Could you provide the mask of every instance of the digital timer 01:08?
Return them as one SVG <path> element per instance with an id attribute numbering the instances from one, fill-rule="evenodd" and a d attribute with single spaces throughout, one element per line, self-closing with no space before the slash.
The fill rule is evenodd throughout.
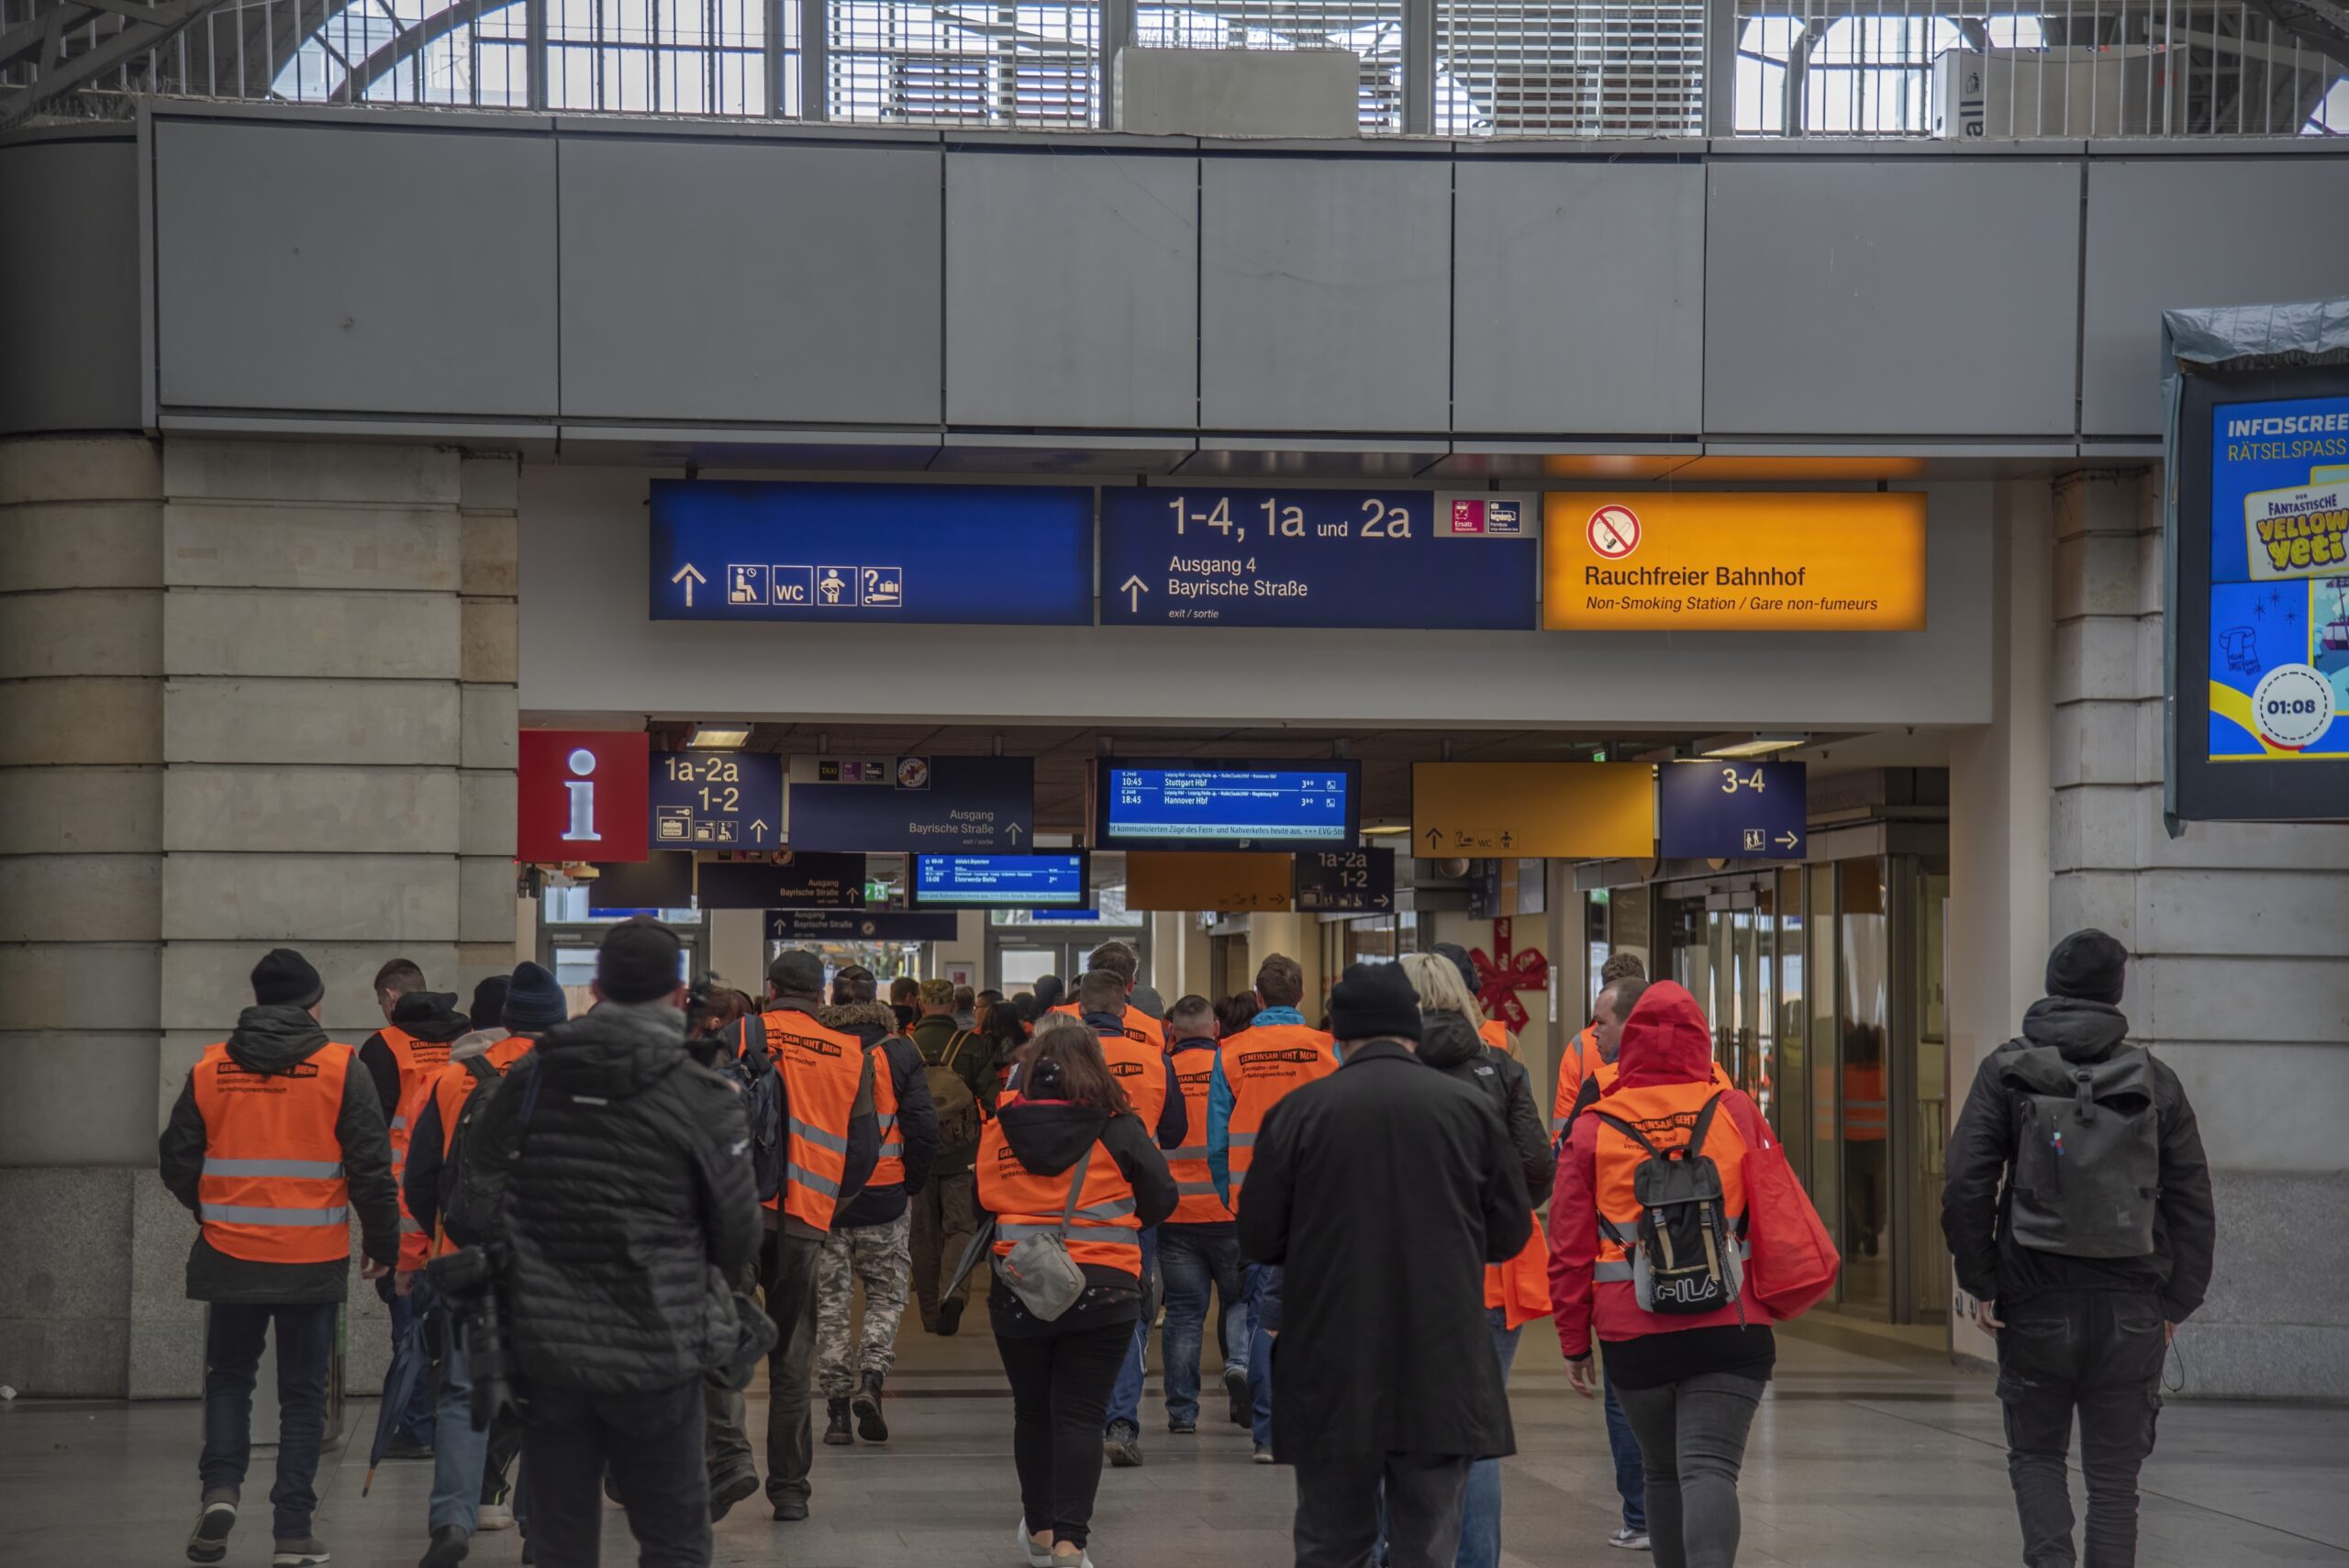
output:
<path id="1" fill-rule="evenodd" d="M 1314 523 L 1309 532 L 1302 506 L 1282 506 L 1270 496 L 1256 502 L 1255 509 L 1262 512 L 1264 538 L 1309 538 L 1412 539 L 1412 518 L 1408 509 L 1377 497 L 1366 497 L 1360 504 L 1361 518 Z M 1177 536 L 1185 535 L 1189 522 L 1217 529 L 1234 544 L 1246 541 L 1249 524 L 1233 519 L 1230 495 L 1221 495 L 1210 512 L 1190 513 L 1186 496 L 1174 496 L 1167 502 L 1174 517 Z"/>

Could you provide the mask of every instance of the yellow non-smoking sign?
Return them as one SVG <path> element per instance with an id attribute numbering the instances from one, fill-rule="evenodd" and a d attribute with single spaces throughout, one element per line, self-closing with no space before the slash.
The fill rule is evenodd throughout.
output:
<path id="1" fill-rule="evenodd" d="M 1552 493 L 1544 499 L 1542 621 L 1545 628 L 1584 630 L 1919 630 L 1926 625 L 1924 495 L 1909 493 Z"/>

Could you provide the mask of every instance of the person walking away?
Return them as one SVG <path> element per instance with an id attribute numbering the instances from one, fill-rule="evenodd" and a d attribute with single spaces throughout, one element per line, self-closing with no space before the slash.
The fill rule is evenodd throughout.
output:
<path id="1" fill-rule="evenodd" d="M 1060 1007 L 1066 996 L 1066 984 L 1061 976 L 1047 974 L 1036 979 L 1031 992 L 1037 1010 L 1037 1020 Z"/>
<path id="2" fill-rule="evenodd" d="M 1139 955 L 1131 944 L 1114 939 L 1098 945 L 1089 956 L 1086 973 L 1106 970 L 1117 975 L 1120 983 L 1119 999 L 1114 1010 L 1122 1032 L 1134 1042 L 1163 1049 L 1165 1037 L 1161 1018 L 1132 1004 L 1139 978 Z M 1091 1010 L 1084 1002 L 1081 978 L 1078 995 L 1050 1008 L 1053 1014 L 1082 1018 Z"/>
<path id="3" fill-rule="evenodd" d="M 1461 967 L 1465 954 L 1445 943 L 1429 954 L 1406 954 L 1401 964 L 1419 999 L 1423 1016 L 1419 1060 L 1485 1095 L 1508 1132 L 1531 1208 L 1548 1203 L 1556 1159 L 1524 1067 L 1480 1025 L 1481 1010 L 1469 985 L 1474 970 Z M 1523 1327 L 1550 1314 L 1546 1237 L 1537 1223 L 1516 1257 L 1485 1269 L 1485 1316 L 1506 1388 Z M 1464 1498 L 1457 1568 L 1497 1568 L 1500 1554 L 1501 1475 L 1497 1459 L 1480 1459 L 1472 1469 Z"/>
<path id="4" fill-rule="evenodd" d="M 1603 1046 L 1600 1040 L 1606 989 L 1628 980 L 1644 987 L 1645 973 L 1642 960 L 1631 952 L 1616 952 L 1604 961 L 1601 970 L 1602 993 L 1595 1002 L 1593 1020 L 1580 1031 L 1561 1054 L 1554 1090 L 1551 1130 L 1553 1140 L 1561 1139 L 1577 1112 L 1577 1101 L 1591 1073 L 1601 1061 L 1613 1062 L 1612 1046 Z M 1620 1018 L 1617 1019 L 1614 1033 L 1620 1039 Z"/>
<path id="5" fill-rule="evenodd" d="M 1246 1362 L 1246 1289 L 1235 1224 L 1208 1170 L 1205 1140 L 1208 1095 L 1218 1052 L 1214 1007 L 1206 997 L 1194 995 L 1180 998 L 1168 1014 L 1169 1055 L 1190 1130 L 1184 1144 L 1165 1155 L 1178 1194 L 1175 1210 L 1159 1229 L 1159 1262 L 1165 1293 L 1162 1356 L 1169 1432 L 1179 1435 L 1195 1433 L 1199 1414 L 1204 1332 L 1211 1287 L 1219 1306 L 1219 1340 L 1224 1361 L 1222 1379 L 1233 1424 L 1248 1424 L 1251 1400 Z"/>
<path id="6" fill-rule="evenodd" d="M 1515 1451 L 1506 1393 L 1484 1316 L 1483 1269 L 1522 1250 L 1532 1227 L 1520 1163 L 1487 1094 L 1432 1069 L 1416 1054 L 1423 1028 L 1417 994 L 1395 964 L 1349 966 L 1328 998 L 1343 1066 L 1281 1099 L 1263 1122 L 1237 1222 L 1241 1249 L 1249 1260 L 1286 1269 L 1272 1429 L 1275 1456 L 1297 1468 L 1294 1545 L 1297 1568 L 1361 1568 L 1374 1549 L 1383 1488 L 1390 1568 L 1451 1568 L 1457 1557 L 1464 1495 L 1473 1462 Z"/>
<path id="7" fill-rule="evenodd" d="M 328 1549 L 312 1534 L 330 1355 L 349 1274 L 351 1211 L 361 1219 L 363 1280 L 387 1276 L 399 1257 L 399 1215 L 384 1112 L 350 1046 L 328 1040 L 318 1020 L 324 983 L 300 952 L 273 949 L 250 972 L 254 1000 L 226 1040 L 207 1046 L 186 1079 L 158 1140 L 160 1175 L 168 1191 L 199 1219 L 184 1277 L 188 1299 L 207 1303 L 200 1515 L 185 1546 L 189 1562 L 212 1564 L 225 1558 L 250 1457 L 250 1401 L 266 1336 L 275 1330 L 280 1418 L 276 1477 L 271 1495 L 275 1568 L 308 1568 L 329 1562 Z"/>
<path id="8" fill-rule="evenodd" d="M 921 1190 L 909 1195 L 911 1273 L 915 1296 L 923 1328 L 933 1334 L 952 1335 L 958 1330 L 969 1291 L 969 1281 L 951 1293 L 941 1288 L 953 1275 L 977 1226 L 974 1170 L 983 1117 L 993 1113 L 1001 1081 L 994 1068 L 989 1043 L 953 1023 L 950 995 L 942 1006 L 923 1011 L 908 1037 L 919 1054 L 939 1126 L 939 1148 L 930 1178 Z"/>
<path id="9" fill-rule="evenodd" d="M 1180 1150 L 1188 1133 L 1187 1111 L 1171 1058 L 1163 1050 L 1157 1022 L 1132 1023 L 1133 1011 L 1126 1001 L 1131 988 L 1123 971 L 1093 968 L 1081 978 L 1077 995 L 1082 1021 L 1100 1039 L 1103 1056 L 1135 1114 L 1151 1129 L 1161 1151 Z M 1110 1462 L 1116 1467 L 1135 1467 L 1144 1462 L 1140 1440 L 1140 1402 L 1145 1377 L 1150 1312 L 1135 1327 L 1132 1349 L 1113 1389 L 1102 1440 Z M 1140 1238 L 1143 1304 L 1149 1307 L 1157 1297 L 1157 1231 L 1146 1226 Z M 1096 951 L 1118 949 L 1130 958 L 1132 950 L 1116 942 Z"/>
<path id="10" fill-rule="evenodd" d="M 1771 1316 L 1759 1301 L 1743 1299 L 1734 1263 L 1721 1257 L 1746 1230 L 1745 1160 L 1772 1141 L 1758 1111 L 1742 1091 L 1720 1084 L 1712 1063 L 1710 1028 L 1692 996 L 1675 983 L 1645 986 L 1623 1024 L 1613 1085 L 1573 1122 L 1562 1150 L 1550 1218 L 1554 1319 L 1573 1387 L 1586 1398 L 1599 1391 L 1591 1342 L 1594 1331 L 1605 1346 L 1607 1369 L 1644 1462 L 1645 1514 L 1656 1562 L 1664 1568 L 1730 1568 L 1741 1532 L 1736 1485 L 1748 1430 L 1776 1359 Z M 1717 1173 L 1718 1195 L 1706 1205 L 1675 1205 L 1669 1227 L 1652 1218 L 1666 1211 L 1642 1203 L 1658 1167 L 1686 1169 L 1698 1155 Z M 1697 1259 L 1710 1273 L 1664 1276 L 1664 1261 Z M 1658 1244 L 1642 1242 L 1650 1224 L 1657 1226 Z"/>
<path id="11" fill-rule="evenodd" d="M 1110 1393 L 1141 1314 L 1140 1232 L 1173 1213 L 1177 1196 L 1164 1160 L 1108 1068 L 1097 1037 L 1078 1021 L 1055 1018 L 1043 1022 L 1023 1060 L 1019 1085 L 985 1126 L 977 1159 L 978 1200 L 994 1220 L 994 1282 L 988 1299 L 990 1319 L 1014 1400 L 1014 1456 L 1023 1511 L 1018 1537 L 1031 1568 L 1089 1568 L 1089 1529 L 1105 1454 L 1100 1436 Z M 1081 1275 L 1081 1293 L 1049 1318 L 1031 1308 L 1007 1277 L 1004 1262 L 1025 1240 L 1056 1235 Z"/>
<path id="12" fill-rule="evenodd" d="M 2216 1226 L 2211 1184 L 2195 1115 L 2175 1071 L 2125 1038 L 2126 949 L 2105 932 L 2087 929 L 2063 939 L 2047 962 L 2044 998 L 2026 1010 L 2021 1034 L 1982 1062 L 1948 1146 L 1943 1222 L 1960 1286 L 1976 1298 L 1976 1322 L 1996 1337 L 2009 1462 L 2028 1568 L 2072 1568 L 2075 1559 L 2066 1465 L 2076 1410 L 2087 1498 L 2087 1568 L 2129 1568 L 2135 1561 L 2138 1471 L 2154 1446 L 2161 1371 L 2168 1340 L 2201 1304 L 2211 1276 Z"/>
<path id="13" fill-rule="evenodd" d="M 420 1096 L 404 1180 L 406 1207 L 426 1235 L 429 1257 L 446 1256 L 458 1249 L 440 1223 L 456 1176 L 455 1147 L 468 1110 L 480 1089 L 496 1084 L 547 1030 L 566 1020 L 565 995 L 549 970 L 525 962 L 492 993 L 486 981 L 476 991 L 471 1014 L 478 1027 L 453 1044 L 448 1062 L 428 1081 Z M 514 1523 L 504 1476 L 518 1445 L 518 1429 L 477 1429 L 473 1426 L 470 1352 L 461 1315 L 436 1297 L 429 1305 L 429 1334 L 440 1348 L 434 1413 L 437 1438 L 428 1524 L 430 1543 L 419 1568 L 446 1568 L 465 1559 L 475 1529 L 507 1529 Z M 412 1297 L 423 1275 L 403 1259 L 396 1289 Z"/>
<path id="14" fill-rule="evenodd" d="M 962 984 L 952 988 L 952 1018 L 959 1028 L 975 1030 L 979 1023 L 979 995 L 974 987 Z"/>
<path id="15" fill-rule="evenodd" d="M 984 1011 L 976 1040 L 992 1061 L 992 1075 L 999 1095 L 1029 1038 L 1030 1030 L 1018 1006 L 1001 1001 Z"/>
<path id="16" fill-rule="evenodd" d="M 393 958 L 380 967 L 372 984 L 375 1003 L 386 1020 L 384 1028 L 369 1035 L 358 1051 L 360 1064 L 370 1073 L 388 1124 L 395 1185 L 403 1189 L 414 1106 L 428 1081 L 446 1063 L 452 1043 L 473 1028 L 468 1017 L 455 1011 L 456 995 L 429 992 L 422 969 L 406 958 Z M 434 1436 L 431 1389 L 421 1378 L 395 1429 L 386 1459 L 430 1459 Z M 376 1282 L 377 1295 L 386 1305 L 395 1348 L 408 1335 L 413 1319 L 427 1308 L 429 1297 L 397 1296 L 393 1276 Z M 409 1271 L 421 1269 L 427 1256 L 425 1236 L 410 1216 L 402 1211 L 402 1262 Z"/>
<path id="17" fill-rule="evenodd" d="M 1301 966 L 1286 955 L 1271 954 L 1259 965 L 1252 999 L 1257 1009 L 1247 1028 L 1224 1037 L 1210 1075 L 1206 1149 L 1210 1179 L 1225 1205 L 1238 1215 L 1263 1122 L 1274 1106 L 1296 1089 L 1336 1073 L 1339 1062 L 1331 1034 L 1308 1028 L 1298 1008 L 1305 989 Z M 1243 1249 L 1248 1308 L 1252 1431 L 1256 1463 L 1273 1463 L 1273 1346 L 1281 1323 L 1281 1271 L 1279 1265 L 1247 1259 Z"/>
<path id="18" fill-rule="evenodd" d="M 819 1258 L 817 1310 L 817 1380 L 827 1407 L 825 1443 L 852 1443 L 851 1423 L 867 1442 L 886 1442 L 889 1433 L 880 1405 L 907 1300 L 910 1269 L 908 1196 L 927 1182 L 939 1145 L 938 1120 L 918 1050 L 895 1029 L 892 1009 L 879 1003 L 869 974 L 856 982 L 856 999 L 824 1009 L 818 1018 L 826 1028 L 858 1038 L 870 1056 L 879 1143 L 876 1166 L 861 1194 L 838 1210 Z M 852 1298 L 861 1284 L 864 1301 L 861 1335 L 852 1346 Z"/>
<path id="19" fill-rule="evenodd" d="M 909 976 L 900 976 L 891 981 L 889 1004 L 900 1032 L 909 1030 L 920 1015 L 918 1004 L 919 982 Z"/>

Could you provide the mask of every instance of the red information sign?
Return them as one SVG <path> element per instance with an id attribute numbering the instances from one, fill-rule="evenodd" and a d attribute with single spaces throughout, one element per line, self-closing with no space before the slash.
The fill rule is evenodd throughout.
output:
<path id="1" fill-rule="evenodd" d="M 519 731 L 516 859 L 535 863 L 644 862 L 648 856 L 649 737 L 647 733 L 527 729 Z"/>

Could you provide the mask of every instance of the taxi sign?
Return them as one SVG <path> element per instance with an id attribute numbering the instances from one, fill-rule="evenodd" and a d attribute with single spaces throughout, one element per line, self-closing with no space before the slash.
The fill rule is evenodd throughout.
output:
<path id="1" fill-rule="evenodd" d="M 1651 763 L 1553 762 L 1421 762 L 1413 764 L 1412 850 L 1420 857 L 1609 859 L 1646 857 L 1653 852 L 1655 828 L 1654 769 Z"/>

